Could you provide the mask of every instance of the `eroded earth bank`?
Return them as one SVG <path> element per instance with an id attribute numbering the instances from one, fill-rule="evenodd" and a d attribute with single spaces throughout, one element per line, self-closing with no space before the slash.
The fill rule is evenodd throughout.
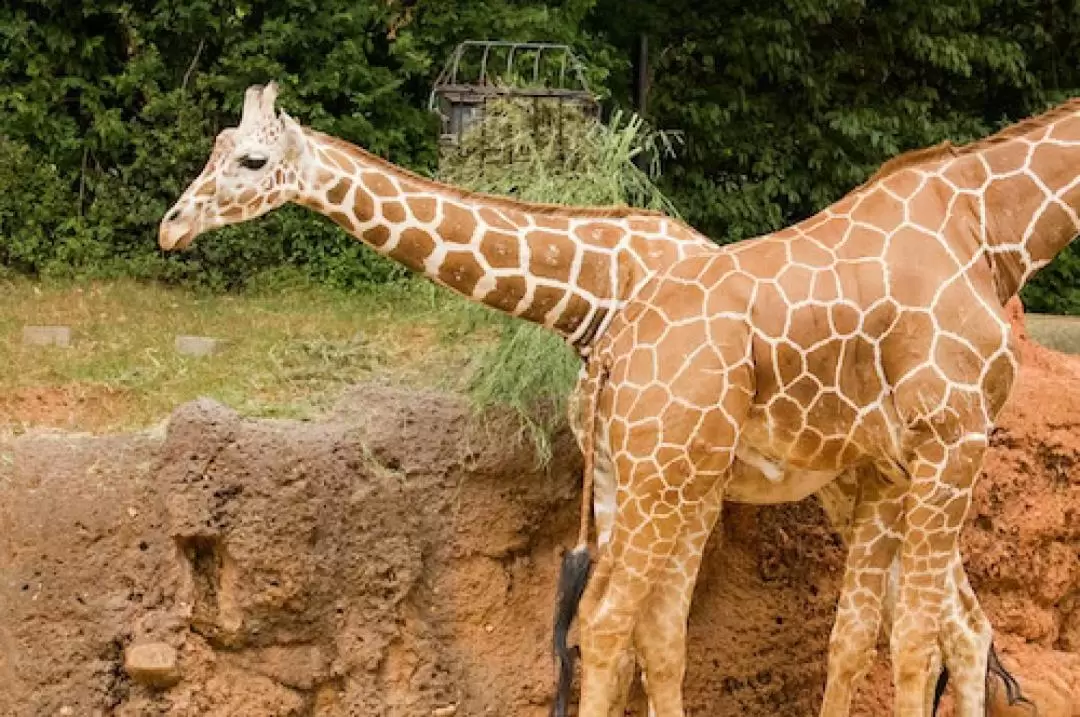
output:
<path id="1" fill-rule="evenodd" d="M 550 697 L 549 624 L 560 551 L 574 541 L 580 462 L 569 436 L 560 436 L 552 465 L 541 471 L 511 427 L 476 430 L 458 397 L 364 385 L 350 392 L 324 421 L 309 423 L 244 419 L 210 400 L 182 406 L 156 431 L 107 437 L 35 431 L 0 446 L 0 715 L 334 716 L 546 715 Z M 1025 343 L 1023 375 L 994 439 L 963 544 L 974 584 L 996 627 L 1006 664 L 1015 667 L 1045 717 L 1080 716 L 1080 363 Z M 708 552 L 692 612 L 687 689 L 689 714 L 750 717 L 816 715 L 824 683 L 825 654 L 843 555 L 815 500 L 775 508 L 730 506 Z M 859 715 L 889 715 L 886 651 L 859 698 Z"/>

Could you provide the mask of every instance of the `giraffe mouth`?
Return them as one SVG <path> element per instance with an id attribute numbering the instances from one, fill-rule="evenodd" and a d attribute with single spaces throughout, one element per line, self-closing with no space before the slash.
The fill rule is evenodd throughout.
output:
<path id="1" fill-rule="evenodd" d="M 196 235 L 194 229 L 188 224 L 176 221 L 170 222 L 166 221 L 161 224 L 159 231 L 159 246 L 165 251 L 183 250 L 187 248 L 193 241 Z"/>

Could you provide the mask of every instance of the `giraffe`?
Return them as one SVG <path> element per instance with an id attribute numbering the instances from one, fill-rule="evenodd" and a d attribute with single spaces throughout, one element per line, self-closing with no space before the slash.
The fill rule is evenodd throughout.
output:
<path id="1" fill-rule="evenodd" d="M 851 547 L 830 648 L 823 716 L 847 715 L 854 686 L 869 666 L 880 624 L 888 621 L 897 716 L 930 717 L 945 669 L 955 682 L 959 716 L 983 715 L 992 630 L 964 573 L 957 541 L 995 419 L 1010 392 L 1018 360 L 1002 305 L 1077 235 L 1080 173 L 1070 162 L 1080 158 L 1080 98 L 966 146 L 943 144 L 897 157 L 859 188 L 818 214 L 780 232 L 678 260 L 649 279 L 618 313 L 587 359 L 584 400 L 586 469 L 597 475 L 611 469 L 616 485 L 614 500 L 597 519 L 597 532 L 606 535 L 578 608 L 583 669 L 579 715 L 610 717 L 623 710 L 626 666 L 634 651 L 642 664 L 651 717 L 681 717 L 687 616 L 705 542 L 718 520 L 724 500 L 765 504 L 798 500 L 845 477 L 858 488 L 848 538 Z"/>
<path id="2" fill-rule="evenodd" d="M 588 353 L 595 338 L 603 332 L 622 303 L 651 272 L 680 258 L 713 246 L 711 241 L 681 222 L 658 212 L 628 207 L 571 207 L 532 203 L 458 189 L 414 174 L 343 140 L 306 128 L 275 107 L 279 87 L 273 83 L 247 88 L 239 126 L 220 131 L 207 165 L 164 216 L 159 228 L 159 245 L 166 251 L 187 248 L 197 236 L 212 229 L 256 218 L 291 201 L 319 212 L 380 253 L 466 297 L 556 332 L 581 356 Z"/>
<path id="3" fill-rule="evenodd" d="M 163 250 L 185 249 L 202 233 L 224 225 L 249 220 L 292 201 L 321 212 L 378 251 L 472 299 L 546 326 L 560 334 L 585 358 L 614 315 L 650 274 L 678 259 L 715 246 L 682 223 L 656 213 L 626 208 L 571 208 L 532 204 L 463 191 L 412 174 L 341 140 L 304 128 L 283 112 L 276 113 L 277 85 L 248 88 L 239 126 L 221 131 L 206 167 L 163 218 L 158 238 Z M 610 537 L 615 489 L 610 465 L 602 462 L 591 469 L 584 505 L 583 533 L 563 568 L 576 585 L 556 617 L 555 653 L 561 685 L 568 687 L 572 666 L 565 633 L 589 566 L 587 551 L 590 493 L 595 483 L 595 515 L 602 543 Z M 585 371 L 571 403 L 570 422 L 581 445 L 585 447 L 580 408 L 590 390 Z M 847 519 L 842 513 L 836 519 L 838 526 Z M 565 714 L 565 702 L 555 712 Z"/>

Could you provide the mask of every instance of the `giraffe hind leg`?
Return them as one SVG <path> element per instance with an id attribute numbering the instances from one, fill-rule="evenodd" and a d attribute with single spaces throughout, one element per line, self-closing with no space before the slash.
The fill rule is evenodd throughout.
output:
<path id="1" fill-rule="evenodd" d="M 1001 680 L 1004 688 L 1007 702 L 1010 707 L 1022 704 L 1030 707 L 1033 714 L 1037 715 L 1038 711 L 1036 706 L 1025 696 L 1019 683 L 1013 675 L 1002 665 L 996 651 L 996 647 L 991 643 L 988 656 L 986 683 L 986 691 L 988 702 L 992 682 L 995 677 Z M 949 681 L 949 671 L 946 666 L 939 677 L 935 690 L 933 710 L 933 716 L 937 717 L 942 699 Z"/>

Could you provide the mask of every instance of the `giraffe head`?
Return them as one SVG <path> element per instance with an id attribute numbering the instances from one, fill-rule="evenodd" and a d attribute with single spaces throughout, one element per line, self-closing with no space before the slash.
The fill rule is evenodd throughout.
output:
<path id="1" fill-rule="evenodd" d="M 225 225 L 245 221 L 269 212 L 294 198 L 299 190 L 300 163 L 303 155 L 302 131 L 297 123 L 285 114 L 274 111 L 278 85 L 272 82 L 265 86 L 253 86 L 247 89 L 240 123 L 237 127 L 224 129 L 217 137 L 210 158 L 201 173 L 166 214 L 159 227 L 159 245 L 166 250 L 186 248 L 201 233 Z"/>

